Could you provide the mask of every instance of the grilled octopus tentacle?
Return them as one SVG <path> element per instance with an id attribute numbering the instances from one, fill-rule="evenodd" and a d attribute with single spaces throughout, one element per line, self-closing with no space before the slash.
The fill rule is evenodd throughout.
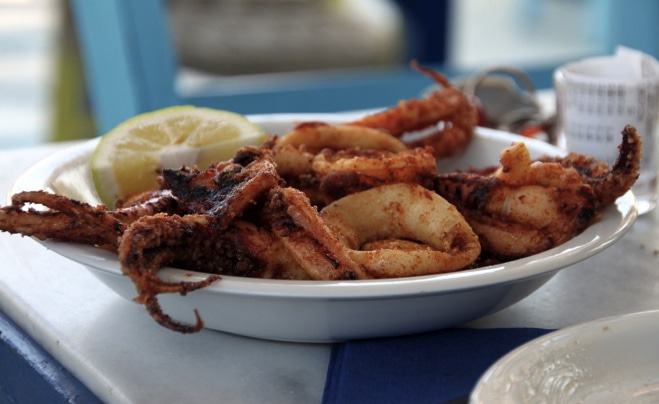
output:
<path id="1" fill-rule="evenodd" d="M 543 158 L 542 161 L 560 162 L 563 166 L 575 168 L 584 178 L 585 182 L 593 188 L 596 194 L 600 205 L 604 207 L 613 204 L 617 198 L 621 196 L 629 190 L 638 178 L 640 171 L 640 165 L 642 154 L 642 140 L 633 126 L 628 125 L 621 131 L 622 141 L 618 147 L 619 151 L 618 156 L 612 167 L 602 161 L 597 160 L 589 156 L 573 153 L 563 158 Z"/>

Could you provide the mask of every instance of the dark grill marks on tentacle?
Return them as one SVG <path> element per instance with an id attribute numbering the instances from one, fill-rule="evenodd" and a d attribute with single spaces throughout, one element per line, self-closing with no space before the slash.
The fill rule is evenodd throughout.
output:
<path id="1" fill-rule="evenodd" d="M 200 331 L 204 328 L 204 323 L 196 309 L 194 310 L 195 320 L 195 324 L 191 324 L 183 323 L 173 319 L 163 312 L 156 295 L 149 297 L 143 304 L 152 318 L 160 325 L 170 330 L 184 334 L 196 333 Z"/>
<path id="2" fill-rule="evenodd" d="M 608 173 L 595 177 L 587 177 L 586 182 L 594 189 L 599 201 L 602 206 L 608 206 L 614 203 L 617 198 L 621 196 L 631 188 L 640 174 L 640 164 L 642 156 L 642 141 L 635 128 L 630 125 L 626 125 L 622 132 L 622 141 L 618 148 L 619 154 L 611 169 Z"/>
<path id="3" fill-rule="evenodd" d="M 209 228 L 207 218 L 198 215 L 180 216 L 168 216 L 162 215 L 148 216 L 133 223 L 125 232 L 124 239 L 119 248 L 119 256 L 123 273 L 131 278 L 135 285 L 138 295 L 134 300 L 138 303 L 144 304 L 151 316 L 161 325 L 172 330 L 186 333 L 199 331 L 203 326 L 203 322 L 197 317 L 197 324 L 191 325 L 179 322 L 162 313 L 156 295 L 163 293 L 178 293 L 184 295 L 191 291 L 203 288 L 219 279 L 219 275 L 210 275 L 201 281 L 181 282 L 167 282 L 157 276 L 157 270 L 181 258 L 177 256 L 181 246 L 195 246 L 192 251 L 188 250 L 187 254 L 203 253 L 203 244 L 195 241 L 200 241 L 206 237 L 212 237 L 208 234 Z"/>
<path id="4" fill-rule="evenodd" d="M 43 240 L 47 239 L 93 245 L 112 251 L 116 251 L 118 240 L 125 228 L 125 224 L 114 216 L 114 211 L 109 211 L 103 206 L 96 207 L 59 195 L 43 191 L 26 191 L 12 195 L 12 205 L 3 208 L 0 212 L 0 228 L 4 231 L 16 232 Z M 35 209 L 39 205 L 50 210 L 44 210 Z"/>
<path id="5" fill-rule="evenodd" d="M 497 178 L 487 177 L 472 173 L 463 173 L 459 172 L 451 174 L 440 174 L 434 180 L 434 191 L 448 201 L 460 208 L 473 209 L 479 209 L 487 200 L 492 191 L 500 182 Z"/>
<path id="6" fill-rule="evenodd" d="M 614 203 L 617 198 L 621 196 L 631 188 L 640 174 L 640 164 L 642 156 L 642 140 L 633 126 L 627 125 L 621 133 L 623 139 L 618 147 L 619 153 L 612 167 L 607 164 L 592 157 L 575 153 L 571 153 L 564 157 L 542 157 L 537 161 L 558 163 L 567 168 L 574 168 L 583 178 L 585 183 L 593 188 L 601 207 L 605 207 Z"/>
<path id="7" fill-rule="evenodd" d="M 142 217 L 152 215 L 159 213 L 174 214 L 184 214 L 184 207 L 176 197 L 172 194 L 170 190 L 163 190 L 162 189 L 144 193 L 122 201 L 117 202 L 115 209 L 107 212 L 123 224 L 129 224 Z"/>
<path id="8" fill-rule="evenodd" d="M 350 258 L 335 234 L 328 227 L 318 214 L 316 208 L 310 205 L 309 200 L 301 191 L 288 187 L 273 189 L 270 193 L 270 198 L 264 209 L 264 214 L 272 231 L 289 251 L 298 263 L 312 279 L 355 279 L 360 278 L 358 265 Z M 365 278 L 362 273 L 361 278 Z"/>
<path id="9" fill-rule="evenodd" d="M 199 331 L 203 326 L 198 314 L 196 324 L 184 324 L 169 317 L 162 312 L 156 296 L 162 293 L 178 293 L 184 295 L 191 291 L 206 287 L 220 277 L 212 274 L 202 281 L 192 282 L 165 282 L 156 275 L 157 271 L 164 266 L 180 263 L 188 269 L 214 274 L 232 272 L 226 268 L 235 268 L 235 275 L 249 276 L 257 275 L 257 267 L 263 267 L 258 250 L 263 248 L 263 239 L 257 234 L 250 236 L 249 231 L 225 232 L 244 212 L 260 200 L 283 181 L 278 175 L 270 153 L 255 154 L 250 152 L 251 148 L 245 148 L 236 160 L 247 164 L 245 166 L 232 162 L 217 163 L 204 171 L 184 167 L 180 170 L 164 170 L 160 180 L 161 186 L 168 189 L 188 207 L 188 214 L 167 216 L 161 214 L 142 218 L 129 226 L 124 235 L 127 239 L 120 244 L 119 253 L 122 269 L 135 283 L 138 295 L 135 301 L 145 305 L 150 315 L 162 326 L 180 332 L 186 333 Z"/>
<path id="10" fill-rule="evenodd" d="M 179 170 L 169 169 L 165 169 L 162 174 L 165 186 L 170 189 L 182 201 L 184 205 L 191 206 L 191 210 L 197 213 L 209 212 L 218 202 L 227 198 L 241 182 L 239 175 L 244 168 L 237 165 L 231 165 L 218 172 L 207 181 L 202 183 L 198 183 L 198 178 L 202 172 L 195 169 L 190 169 L 184 168 Z"/>
<path id="11" fill-rule="evenodd" d="M 201 172 L 196 169 L 164 170 L 162 177 L 162 185 L 171 189 L 173 194 L 183 201 L 189 207 L 190 213 L 203 214 L 218 217 L 218 221 L 214 223 L 219 231 L 226 230 L 233 220 L 243 215 L 246 210 L 260 202 L 271 188 L 283 184 L 283 179 L 278 175 L 271 151 L 250 147 L 239 150 L 236 160 L 211 166 L 208 170 Z M 234 161 L 244 162 L 248 164 L 244 166 Z"/>

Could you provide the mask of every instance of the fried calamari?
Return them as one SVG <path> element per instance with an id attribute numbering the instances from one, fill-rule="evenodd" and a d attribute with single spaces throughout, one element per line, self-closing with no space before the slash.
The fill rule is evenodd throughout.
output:
<path id="1" fill-rule="evenodd" d="M 483 252 L 500 260 L 510 260 L 541 252 L 564 243 L 598 220 L 600 210 L 609 205 L 630 189 L 638 176 L 641 156 L 641 140 L 633 127 L 628 126 L 623 130 L 619 156 L 614 166 L 572 153 L 563 158 L 545 157 L 533 162 L 524 143 L 516 143 L 502 152 L 500 157 L 501 167 L 477 171 L 442 174 L 435 179 L 435 191 L 457 206 L 480 238 Z"/>
<path id="2" fill-rule="evenodd" d="M 533 162 L 523 142 L 514 144 L 500 153 L 500 166 L 470 172 L 438 173 L 435 158 L 460 153 L 471 141 L 476 120 L 474 108 L 465 97 L 440 74 L 418 67 L 437 81 L 441 87 L 424 100 L 404 100 L 391 109 L 346 124 L 334 125 L 317 122 L 300 123 L 284 136 L 271 136 L 260 147 L 244 146 L 229 161 L 217 162 L 205 169 L 190 167 L 163 170 L 158 188 L 117 202 L 116 209 L 90 205 L 44 191 L 21 192 L 13 196 L 11 205 L 0 208 L 0 230 L 50 240 L 90 244 L 118 253 L 122 271 L 136 285 L 136 299 L 161 326 L 182 333 L 195 333 L 204 327 L 198 312 L 194 324 L 181 323 L 162 312 L 157 296 L 163 293 L 185 294 L 206 287 L 226 275 L 291 280 L 346 280 L 427 275 L 472 268 L 487 260 L 508 260 L 530 255 L 560 245 L 599 219 L 599 209 L 610 204 L 631 187 L 639 173 L 640 139 L 632 127 L 625 128 L 619 158 L 613 167 L 573 153 L 563 158 L 545 157 Z M 199 281 L 165 281 L 157 273 L 167 265 L 209 274 Z M 430 129 L 432 135 L 411 141 L 404 136 L 411 132 Z"/>
<path id="3" fill-rule="evenodd" d="M 427 75 L 437 83 L 438 88 L 422 99 L 401 100 L 396 106 L 348 123 L 348 125 L 361 126 L 381 130 L 397 138 L 401 138 L 410 148 L 432 146 L 435 158 L 441 158 L 457 155 L 465 149 L 473 138 L 476 125 L 478 121 L 478 113 L 476 107 L 461 90 L 456 87 L 443 75 L 430 69 L 420 66 L 416 62 L 412 62 L 412 67 Z"/>

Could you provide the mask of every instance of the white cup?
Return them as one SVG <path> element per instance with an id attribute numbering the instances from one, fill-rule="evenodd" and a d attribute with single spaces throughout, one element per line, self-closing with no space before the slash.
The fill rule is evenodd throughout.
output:
<path id="1" fill-rule="evenodd" d="M 632 190 L 637 199 L 639 215 L 653 210 L 657 204 L 657 160 L 656 143 L 659 113 L 659 62 L 650 56 L 628 48 L 619 47 L 613 56 L 590 58 L 567 64 L 557 69 L 554 74 L 554 82 L 557 99 L 557 134 L 559 145 L 570 151 L 589 155 L 612 164 L 619 153 L 617 147 L 621 141 L 621 132 L 627 123 L 633 125 L 641 137 L 643 143 L 641 167 L 641 173 Z"/>

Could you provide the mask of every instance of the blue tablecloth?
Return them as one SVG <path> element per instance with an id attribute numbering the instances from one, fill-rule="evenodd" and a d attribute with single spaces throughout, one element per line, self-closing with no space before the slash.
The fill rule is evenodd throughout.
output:
<path id="1" fill-rule="evenodd" d="M 330 361 L 323 399 L 323 403 L 441 403 L 469 394 L 482 374 L 501 357 L 515 348 L 552 330 L 529 328 L 508 328 L 486 329 L 453 328 L 403 337 L 351 341 L 334 345 Z"/>

